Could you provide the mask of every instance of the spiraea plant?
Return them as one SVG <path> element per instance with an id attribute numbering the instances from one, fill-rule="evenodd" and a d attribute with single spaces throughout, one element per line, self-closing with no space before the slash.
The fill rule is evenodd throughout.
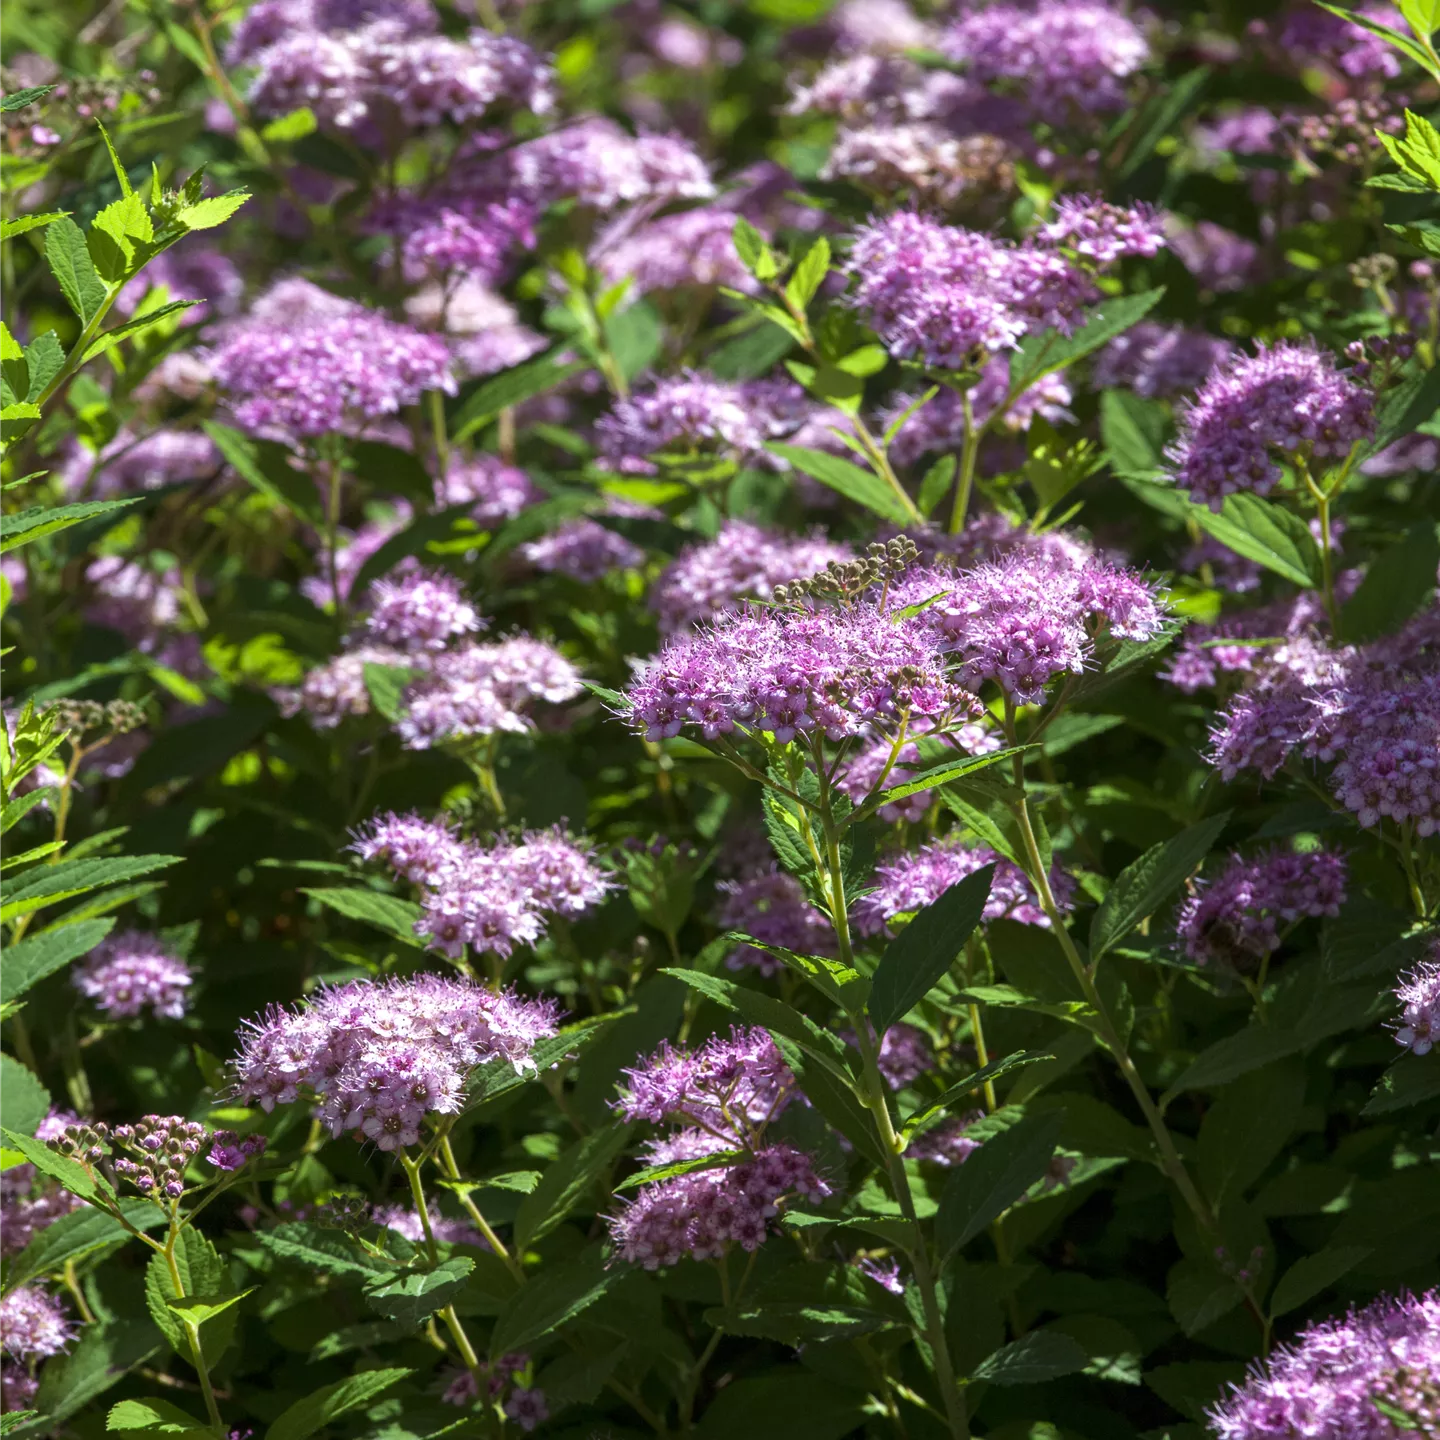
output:
<path id="1" fill-rule="evenodd" d="M 1440 6 L 1098 0 L 597 0 L 284 0 L 43 6 L 18 0 L 4 14 L 0 560 L 0 1428 L 6 1436 L 293 1440 L 733 1440 L 1403 1440 L 1440 1431 Z"/>

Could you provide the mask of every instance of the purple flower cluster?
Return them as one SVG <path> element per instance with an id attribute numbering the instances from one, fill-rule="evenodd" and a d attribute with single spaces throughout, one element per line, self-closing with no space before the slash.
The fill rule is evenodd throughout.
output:
<path id="1" fill-rule="evenodd" d="M 24 1163 L 11 1166 L 0 1174 L 0 1256 L 9 1256 L 24 1251 L 36 1234 L 84 1203 L 74 1195 L 38 1173 L 32 1164 Z M 35 1129 L 35 1138 L 47 1142 L 63 1133 L 66 1126 L 79 1120 L 72 1112 L 57 1111 L 53 1107 Z"/>
<path id="2" fill-rule="evenodd" d="M 459 838 L 444 823 L 425 820 L 417 814 L 391 814 L 378 817 L 360 832 L 352 848 L 365 860 L 385 860 L 397 874 L 423 890 L 422 914 L 415 931 L 438 950 L 454 959 L 467 946 L 506 957 L 516 944 L 532 944 L 542 936 L 548 915 L 578 916 L 601 901 L 611 888 L 610 879 L 597 867 L 592 852 L 557 829 L 526 833 L 518 843 L 500 841 L 488 847 Z"/>
<path id="3" fill-rule="evenodd" d="M 1237 291 L 1256 281 L 1263 268 L 1259 246 L 1253 241 L 1209 220 L 1202 220 L 1189 227 L 1170 226 L 1168 237 L 1169 247 L 1193 275 L 1202 289 L 1224 294 Z"/>
<path id="4" fill-rule="evenodd" d="M 396 413 L 431 389 L 453 394 L 455 387 L 448 349 L 439 338 L 423 334 L 358 305 L 347 305 L 343 313 L 282 321 L 247 321 L 222 340 L 209 358 L 217 383 L 228 393 L 237 421 L 249 431 L 301 438 L 363 428 L 378 418 Z"/>
<path id="5" fill-rule="evenodd" d="M 1179 326 L 1144 319 L 1104 346 L 1091 365 L 1091 381 L 1097 389 L 1127 386 L 1143 397 L 1168 397 L 1187 393 L 1199 387 L 1213 370 L 1232 355 L 1235 347 L 1224 339 Z"/>
<path id="6" fill-rule="evenodd" d="M 678 136 L 646 134 L 631 136 L 611 121 L 597 118 L 579 121 L 518 146 L 505 157 L 504 189 L 509 193 L 544 205 L 568 196 L 604 212 L 625 204 L 711 198 L 716 193 L 707 166 L 688 141 Z"/>
<path id="7" fill-rule="evenodd" d="M 733 240 L 736 212 L 716 207 L 703 207 L 657 218 L 613 236 L 602 235 L 590 257 L 609 286 L 629 279 L 632 295 L 692 286 L 723 287 L 753 293 L 759 286 L 735 251 Z"/>
<path id="8" fill-rule="evenodd" d="M 1421 963 L 1404 976 L 1395 993 L 1401 1007 L 1401 1017 L 1395 1028 L 1395 1041 L 1418 1055 L 1426 1055 L 1440 1040 L 1440 945 L 1432 947 L 1431 958 Z"/>
<path id="9" fill-rule="evenodd" d="M 1164 630 L 1164 612 L 1153 586 L 1136 572 L 1093 559 L 1070 565 L 1045 553 L 1023 549 L 955 575 L 940 571 L 918 571 L 907 575 L 894 594 L 902 606 L 944 595 L 916 618 L 962 661 L 959 679 L 972 690 L 991 680 L 1019 703 L 1040 702 L 1050 681 L 1060 674 L 1082 674 L 1100 635 L 1133 640 L 1149 639 Z"/>
<path id="10" fill-rule="evenodd" d="M 841 128 L 819 173 L 820 180 L 847 179 L 881 199 L 909 193 L 918 200 L 948 208 L 969 191 L 979 188 L 992 188 L 1009 180 L 1013 170 L 1011 149 L 1004 141 L 990 134 L 958 135 L 938 121 L 915 119 Z"/>
<path id="11" fill-rule="evenodd" d="M 1383 38 L 1342 17 L 1314 7 L 1297 5 L 1285 16 L 1276 38 L 1279 49 L 1293 62 L 1320 61 L 1351 80 L 1384 82 L 1398 77 L 1401 72 L 1399 52 Z M 1406 26 L 1398 12 L 1390 5 L 1360 5 L 1355 12 L 1405 34 Z"/>
<path id="12" fill-rule="evenodd" d="M 497 992 L 460 980 L 421 975 L 407 980 L 361 981 L 322 991 L 293 1011 L 276 1007 L 248 1025 L 234 1067 L 237 1097 L 268 1110 L 306 1095 L 315 1097 L 319 1117 L 336 1136 L 347 1130 L 387 1151 L 418 1143 L 426 1115 L 459 1113 L 470 1069 L 500 1056 L 520 1070 L 534 1067 L 529 1055 L 536 1041 L 556 1034 L 556 1008 L 551 1002 L 526 1000 L 509 991 Z"/>
<path id="13" fill-rule="evenodd" d="M 77 446 L 73 458 L 64 468 L 63 478 L 67 491 L 75 495 L 83 491 L 92 498 L 153 490 L 174 483 L 196 480 L 213 475 L 220 469 L 221 459 L 212 441 L 203 432 L 167 427 L 141 437 L 124 428 L 96 455 Z"/>
<path id="14" fill-rule="evenodd" d="M 444 477 L 436 483 L 436 502 L 445 506 L 472 505 L 471 516 L 477 525 L 491 531 L 543 497 L 522 469 L 494 455 L 480 454 L 469 458 L 454 457 Z"/>
<path id="15" fill-rule="evenodd" d="M 92 1171 L 109 1167 L 115 1182 L 125 1181 L 142 1194 L 162 1205 L 180 1200 L 186 1192 L 185 1171 L 212 1138 L 204 1125 L 179 1116 L 148 1114 L 135 1123 L 110 1126 L 106 1122 L 78 1120 L 66 1125 L 46 1141 L 49 1148 Z M 266 1142 L 262 1135 L 247 1140 L 240 1164 L 264 1151 Z"/>
<path id="16" fill-rule="evenodd" d="M 707 740 L 736 733 L 767 733 L 782 743 L 810 733 L 836 740 L 896 723 L 903 716 L 924 717 L 940 730 L 975 717 L 979 703 L 955 681 L 938 635 L 922 616 L 899 619 L 864 596 L 853 608 L 747 610 L 723 616 L 710 627 L 672 637 L 639 674 L 627 693 L 633 722 L 652 741 L 676 735 L 687 725 L 697 725 Z"/>
<path id="17" fill-rule="evenodd" d="M 416 1210 L 397 1205 L 375 1208 L 370 1217 L 377 1224 L 418 1245 L 423 1243 L 425 1238 L 424 1221 Z M 429 1216 L 431 1233 L 437 1241 L 448 1244 L 459 1244 L 486 1250 L 490 1247 L 470 1221 L 448 1217 L 432 1211 Z"/>
<path id="18" fill-rule="evenodd" d="M 491 644 L 469 643 L 436 656 L 430 669 L 404 692 L 405 710 L 395 727 L 409 748 L 425 749 L 444 742 L 488 735 L 502 730 L 522 733 L 530 727 L 529 711 L 537 700 L 557 703 L 574 698 L 582 689 L 578 669 L 550 645 L 522 634 Z"/>
<path id="19" fill-rule="evenodd" d="M 817 535 L 793 537 L 740 520 L 727 520 L 713 540 L 684 548 L 650 588 L 649 605 L 658 614 L 661 630 L 672 634 L 732 610 L 746 597 L 769 599 L 776 585 L 815 575 L 830 563 L 854 558 L 848 546 L 832 543 Z"/>
<path id="20" fill-rule="evenodd" d="M 309 671 L 298 687 L 282 687 L 272 693 L 283 715 L 290 716 L 303 712 L 317 729 L 332 729 L 347 717 L 368 715 L 371 710 L 371 696 L 365 681 L 365 667 L 370 664 L 388 667 L 413 666 L 417 661 L 408 652 L 387 647 L 363 645 L 346 651 Z"/>
<path id="21" fill-rule="evenodd" d="M 645 550 L 617 531 L 592 518 L 581 518 L 564 523 L 549 534 L 520 546 L 520 553 L 527 562 L 542 572 L 565 575 L 581 583 L 595 583 L 612 570 L 637 568 L 645 562 Z M 607 509 L 610 514 L 625 514 L 629 508 L 622 502 L 615 502 Z M 652 515 L 645 507 L 634 507 Z"/>
<path id="22" fill-rule="evenodd" d="M 1041 117 L 1059 126 L 1073 126 L 1086 116 L 1122 109 L 1126 102 L 1126 81 L 1149 61 L 1149 45 L 1137 25 L 1116 7 L 1096 0 L 1039 0 L 1033 4 L 998 3 L 967 11 L 945 34 L 941 47 L 950 58 L 964 64 L 969 75 L 985 83 L 1013 86 Z"/>
<path id="23" fill-rule="evenodd" d="M 891 788 L 910 782 L 924 768 L 917 744 L 911 741 L 904 743 L 896 755 L 892 741 L 880 739 L 851 754 L 837 780 L 839 787 L 857 804 L 867 799 L 877 787 Z M 1002 741 L 999 733 L 982 719 L 965 724 L 951 732 L 948 738 L 963 753 L 978 755 L 1000 748 Z M 884 821 L 918 821 L 924 818 L 933 798 L 927 788 L 882 805 L 876 814 Z"/>
<path id="24" fill-rule="evenodd" d="M 952 834 L 877 864 L 874 888 L 853 903 L 852 916 L 857 932 L 866 935 L 891 935 L 890 921 L 928 907 L 954 884 L 994 862 L 996 868 L 982 919 L 991 920 L 1002 918 L 1048 928 L 1050 923 L 1029 880 L 1018 866 L 986 847 L 971 844 Z M 1057 869 L 1050 872 L 1050 886 L 1059 907 L 1067 908 L 1074 896 L 1074 880 Z"/>
<path id="25" fill-rule="evenodd" d="M 267 1136 L 254 1134 L 241 1137 L 236 1132 L 222 1129 L 215 1131 L 211 1137 L 212 1145 L 206 1156 L 207 1162 L 220 1171 L 233 1172 L 242 1168 L 252 1159 L 257 1158 L 265 1152 L 268 1144 Z"/>
<path id="26" fill-rule="evenodd" d="M 372 642 L 410 652 L 440 652 L 452 639 L 481 630 L 486 623 L 472 604 L 463 597 L 459 580 L 445 571 L 415 568 L 393 579 L 378 579 L 370 585 L 365 630 Z"/>
<path id="27" fill-rule="evenodd" d="M 395 142 L 408 132 L 442 124 L 471 125 L 501 107 L 546 114 L 554 107 L 553 76 L 550 66 L 520 41 L 474 29 L 462 40 L 434 34 L 413 34 L 391 20 L 376 20 L 352 30 L 333 32 L 286 26 L 272 42 L 247 59 L 258 69 L 248 96 L 258 115 L 279 116 L 307 106 L 322 125 L 369 143 Z"/>
<path id="28" fill-rule="evenodd" d="M 628 1120 L 680 1121 L 685 1128 L 648 1145 L 650 1164 L 667 1164 L 741 1149 L 746 1158 L 644 1186 L 635 1200 L 608 1221 L 619 1258 L 651 1270 L 675 1264 L 686 1255 L 699 1259 L 722 1256 L 732 1242 L 751 1252 L 762 1244 L 782 1200 L 791 1194 L 818 1201 L 830 1190 L 816 1175 L 810 1157 L 786 1144 L 765 1145 L 764 1131 L 796 1095 L 795 1080 L 767 1032 L 757 1028 L 715 1037 L 694 1052 L 664 1045 L 643 1064 L 625 1071 L 629 1083 L 616 1106 Z"/>
<path id="29" fill-rule="evenodd" d="M 1346 896 L 1348 865 L 1343 855 L 1323 850 L 1305 853 L 1277 850 L 1252 858 L 1235 853 L 1213 880 L 1196 882 L 1195 892 L 1180 905 L 1174 922 L 1188 958 L 1196 964 L 1220 963 L 1243 972 L 1253 971 L 1261 960 L 1279 948 L 1283 938 L 1279 927 L 1292 925 L 1306 917 L 1337 916 Z"/>
<path id="30" fill-rule="evenodd" d="M 534 246 L 535 207 L 525 201 L 458 194 L 426 201 L 409 197 L 392 205 L 370 222 L 377 228 L 393 231 L 399 239 L 401 273 L 411 284 L 430 278 L 467 276 L 489 285 L 503 277 L 515 248 Z"/>
<path id="31" fill-rule="evenodd" d="M 935 1067 L 935 1055 L 925 1032 L 906 1024 L 893 1024 L 881 1038 L 877 1058 L 878 1070 L 892 1090 L 902 1090 Z M 846 1035 L 847 1039 L 853 1043 L 854 1035 Z"/>
<path id="32" fill-rule="evenodd" d="M 773 865 L 759 874 L 720 882 L 717 887 L 723 898 L 716 917 L 719 926 L 744 932 L 762 943 L 806 955 L 827 955 L 834 952 L 834 935 L 828 919 L 810 903 L 797 879 Z M 753 945 L 741 945 L 726 958 L 730 969 L 753 967 L 769 978 L 785 969 L 779 958 Z"/>
<path id="33" fill-rule="evenodd" d="M 1440 1290 L 1420 1296 L 1381 1297 L 1362 1309 L 1308 1326 L 1293 1343 L 1277 1347 L 1230 1396 L 1208 1413 L 1210 1427 L 1217 1440 L 1288 1440 L 1301 1435 L 1310 1440 L 1403 1440 L 1404 1435 L 1433 1433 L 1440 1420 L 1436 1378 L 1440 1373 Z"/>
<path id="34" fill-rule="evenodd" d="M 1153 257 L 1165 247 L 1166 239 L 1159 213 L 1151 206 L 1141 203 L 1134 206 L 1116 206 L 1096 196 L 1062 196 L 1056 203 L 1052 218 L 1040 228 L 1039 238 L 1045 243 L 1070 252 L 1087 264 L 1103 269 L 1126 256 Z"/>
<path id="35" fill-rule="evenodd" d="M 857 281 L 850 298 L 896 358 L 948 370 L 976 369 L 992 354 L 1015 347 L 1029 330 L 1049 325 L 1065 328 L 1075 313 L 1094 293 L 1090 278 L 1054 250 L 1033 244 L 1012 245 L 980 232 L 947 226 L 908 210 L 863 225 L 855 235 L 848 268 Z"/>
<path id="36" fill-rule="evenodd" d="M 795 430 L 811 408 L 799 386 L 785 379 L 725 383 L 691 371 L 676 377 L 661 379 L 616 404 L 596 423 L 596 436 L 602 460 L 608 467 L 629 474 L 655 474 L 658 468 L 652 458 L 660 453 L 681 459 L 717 452 L 732 458 L 763 457 L 765 442 Z"/>
<path id="37" fill-rule="evenodd" d="M 1213 373 L 1182 413 L 1180 435 L 1170 454 L 1178 483 L 1191 491 L 1195 499 L 1218 511 L 1226 494 L 1244 491 L 1267 495 L 1282 474 L 1274 454 L 1340 458 L 1374 430 L 1372 394 L 1337 369 L 1331 356 L 1312 346 L 1283 343 L 1270 347 L 1261 346 L 1255 355 L 1239 355 Z"/>
<path id="38" fill-rule="evenodd" d="M 73 973 L 74 986 L 112 1020 L 134 1018 L 147 1008 L 158 1018 L 179 1019 L 186 1013 L 193 976 L 187 964 L 154 936 L 130 929 L 107 937 L 89 953 Z"/>
<path id="39" fill-rule="evenodd" d="M 971 1127 L 983 1117 L 983 1112 L 977 1110 L 943 1120 L 914 1137 L 905 1151 L 907 1158 L 949 1168 L 964 1163 L 983 1143 L 969 1132 Z"/>
<path id="40" fill-rule="evenodd" d="M 18 1286 L 0 1298 L 0 1351 L 16 1360 L 47 1357 L 62 1352 L 74 1337 L 75 1330 L 61 1301 L 36 1284 Z"/>

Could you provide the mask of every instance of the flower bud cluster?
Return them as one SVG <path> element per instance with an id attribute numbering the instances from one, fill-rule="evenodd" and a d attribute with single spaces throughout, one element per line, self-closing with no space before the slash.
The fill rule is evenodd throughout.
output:
<path id="1" fill-rule="evenodd" d="M 213 1137 L 203 1124 L 187 1121 L 182 1117 L 150 1114 L 133 1124 L 110 1125 L 100 1121 L 80 1121 L 66 1126 L 59 1135 L 47 1141 L 49 1148 L 90 1168 L 108 1169 L 114 1176 L 131 1184 L 141 1194 L 159 1200 L 178 1200 L 186 1191 L 185 1170 L 213 1138 L 221 1160 L 211 1150 L 210 1162 L 223 1171 L 236 1169 L 265 1149 L 265 1137 L 251 1137 L 239 1142 L 232 1132 L 216 1132 Z M 221 1162 L 235 1157 L 235 1164 Z"/>
<path id="2" fill-rule="evenodd" d="M 50 713 L 55 714 L 57 730 L 65 730 L 76 743 L 100 730 L 112 735 L 128 734 L 148 724 L 148 717 L 143 706 L 127 700 L 115 700 L 104 703 L 82 700 L 63 700 L 50 707 Z"/>
<path id="3" fill-rule="evenodd" d="M 873 585 L 886 585 L 902 576 L 918 558 L 919 552 L 913 541 L 902 535 L 884 543 L 874 542 L 868 546 L 865 556 L 852 560 L 831 559 L 822 571 L 812 577 L 776 586 L 773 593 L 777 604 L 793 604 L 805 599 L 828 601 L 848 607 Z"/>

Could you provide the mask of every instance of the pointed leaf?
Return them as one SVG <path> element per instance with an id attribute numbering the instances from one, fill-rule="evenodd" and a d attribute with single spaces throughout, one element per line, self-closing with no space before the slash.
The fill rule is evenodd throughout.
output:
<path id="1" fill-rule="evenodd" d="M 112 917 L 85 921 L 28 937 L 6 948 L 0 956 L 0 1002 L 16 1000 L 32 986 L 80 956 L 87 954 L 109 933 L 115 922 Z"/>
<path id="2" fill-rule="evenodd" d="M 1271 1298 L 1269 1309 L 1272 1320 L 1297 1309 L 1331 1286 L 1372 1253 L 1368 1247 L 1334 1247 L 1325 1249 L 1296 1261 L 1279 1281 Z"/>
<path id="3" fill-rule="evenodd" d="M 916 522 L 920 517 L 913 506 L 907 505 L 885 481 L 871 471 L 863 469 L 842 458 L 819 450 L 773 441 L 767 448 L 797 469 L 884 518 L 900 524 Z"/>
<path id="4" fill-rule="evenodd" d="M 363 1371 L 336 1383 L 325 1386 L 287 1408 L 266 1431 L 264 1440 L 304 1440 L 348 1412 L 366 1405 L 394 1384 L 414 1373 L 406 1367 Z"/>
<path id="5" fill-rule="evenodd" d="M 75 222 L 67 216 L 52 221 L 47 231 L 45 250 L 46 259 L 66 299 L 83 324 L 88 324 L 107 299 L 108 289 L 96 271 L 83 233 Z"/>

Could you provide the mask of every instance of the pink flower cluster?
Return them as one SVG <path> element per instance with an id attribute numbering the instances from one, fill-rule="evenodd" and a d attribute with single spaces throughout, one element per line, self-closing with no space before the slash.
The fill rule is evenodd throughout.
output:
<path id="1" fill-rule="evenodd" d="M 441 570 L 414 568 L 393 578 L 383 578 L 371 583 L 368 598 L 369 612 L 364 624 L 367 635 L 376 645 L 392 647 L 408 652 L 440 652 L 453 639 L 482 630 L 486 623 L 472 603 L 464 598 L 458 578 Z"/>
<path id="2" fill-rule="evenodd" d="M 1395 1027 L 1395 1040 L 1418 1056 L 1428 1054 L 1440 1040 L 1440 943 L 1431 949 L 1431 958 L 1421 963 L 1403 977 L 1395 992 L 1401 1007 L 1401 1016 Z"/>
<path id="3" fill-rule="evenodd" d="M 727 520 L 713 540 L 684 548 L 656 580 L 649 593 L 649 606 L 657 613 L 663 632 L 679 632 L 735 608 L 743 598 L 755 597 L 768 600 L 776 585 L 815 575 L 831 562 L 853 559 L 851 548 L 814 536 L 792 537 L 745 521 Z"/>
<path id="4" fill-rule="evenodd" d="M 422 914 L 415 931 L 435 949 L 453 958 L 468 947 L 506 957 L 517 944 L 532 944 L 542 936 L 548 915 L 578 916 L 600 902 L 611 889 L 611 881 L 596 865 L 592 852 L 557 830 L 529 832 L 517 843 L 500 841 L 488 847 L 460 838 L 444 824 L 412 814 L 379 816 L 361 831 L 352 847 L 364 860 L 385 860 L 398 875 L 423 890 Z"/>
<path id="5" fill-rule="evenodd" d="M 1050 923 L 1024 871 L 986 847 L 967 843 L 955 833 L 877 864 L 874 888 L 853 903 L 852 916 L 857 932 L 867 935 L 890 935 L 889 922 L 897 917 L 915 912 L 933 903 L 954 884 L 994 862 L 996 870 L 982 918 L 988 920 L 1003 918 L 1048 928 Z M 1068 907 L 1074 895 L 1074 880 L 1057 869 L 1049 876 L 1052 892 L 1062 909 Z"/>
<path id="6" fill-rule="evenodd" d="M 459 1113 L 470 1069 L 500 1056 L 520 1070 L 532 1065 L 529 1054 L 536 1041 L 556 1034 L 557 1009 L 552 1002 L 526 1000 L 509 991 L 497 992 L 460 980 L 421 975 L 407 980 L 361 981 L 322 991 L 294 1010 L 275 1007 L 247 1025 L 233 1068 L 238 1098 L 268 1110 L 306 1095 L 316 1099 L 318 1115 L 336 1137 L 347 1130 L 387 1151 L 418 1143 L 426 1115 Z"/>
<path id="7" fill-rule="evenodd" d="M 1305 917 L 1337 916 L 1346 896 L 1348 865 L 1343 855 L 1323 850 L 1304 852 L 1276 850 L 1251 859 L 1235 853 L 1213 880 L 1197 882 L 1194 894 L 1183 902 L 1176 913 L 1176 928 L 1188 958 L 1197 964 L 1218 963 L 1248 972 L 1281 944 L 1280 925 L 1293 925 Z"/>
<path id="8" fill-rule="evenodd" d="M 1209 1412 L 1208 1420 L 1216 1440 L 1288 1440 L 1303 1435 L 1309 1440 L 1402 1440 L 1406 1434 L 1432 1432 L 1440 1420 L 1440 1399 L 1436 1392 L 1436 1378 L 1440 1373 L 1440 1290 L 1420 1296 L 1381 1297 L 1362 1309 L 1308 1326 L 1293 1343 L 1277 1347 L 1226 1400 Z"/>
<path id="9" fill-rule="evenodd" d="M 134 1018 L 148 1007 L 157 1018 L 179 1019 L 186 1013 L 189 988 L 194 980 L 189 966 L 155 936 L 128 929 L 103 939 L 72 973 L 74 986 L 112 1020 Z"/>
<path id="10" fill-rule="evenodd" d="M 810 903 L 797 879 L 772 864 L 765 871 L 745 878 L 722 881 L 716 886 L 723 899 L 716 916 L 718 925 L 744 933 L 765 944 L 807 955 L 827 955 L 834 952 L 834 935 L 828 919 Z M 784 967 L 781 959 L 753 945 L 741 945 L 731 952 L 726 963 L 730 969 L 753 967 L 766 977 L 780 973 Z"/>

